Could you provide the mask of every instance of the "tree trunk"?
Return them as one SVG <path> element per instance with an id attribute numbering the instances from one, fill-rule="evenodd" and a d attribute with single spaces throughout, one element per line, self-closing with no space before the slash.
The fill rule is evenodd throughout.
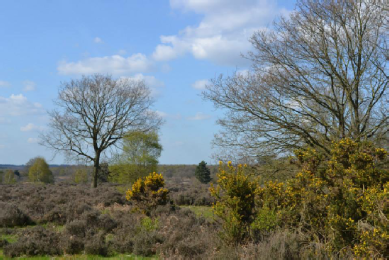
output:
<path id="1" fill-rule="evenodd" d="M 97 188 L 97 183 L 98 175 L 100 168 L 100 154 L 96 154 L 95 160 L 94 163 L 93 177 L 92 184 L 92 188 Z"/>

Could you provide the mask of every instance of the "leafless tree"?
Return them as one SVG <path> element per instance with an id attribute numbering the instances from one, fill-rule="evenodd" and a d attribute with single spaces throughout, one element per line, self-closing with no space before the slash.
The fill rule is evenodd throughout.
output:
<path id="1" fill-rule="evenodd" d="M 279 19 L 271 29 L 256 32 L 251 39 L 254 51 L 245 56 L 252 61 L 253 67 L 250 73 L 237 73 L 229 77 L 220 76 L 212 81 L 203 94 L 204 98 L 213 102 L 216 107 L 225 109 L 226 117 L 217 121 L 224 129 L 214 140 L 216 145 L 236 149 L 241 148 L 253 156 L 266 152 L 280 153 L 309 145 L 328 153 L 332 141 L 347 137 L 357 140 L 371 140 L 378 142 L 388 139 L 389 131 L 388 40 L 388 20 L 389 14 L 387 2 L 378 2 L 366 0 L 299 0 L 290 17 Z"/>
<path id="2" fill-rule="evenodd" d="M 161 118 L 154 112 L 150 110 L 153 103 L 149 88 L 145 86 L 144 82 L 130 79 L 114 79 L 110 76 L 97 75 L 85 76 L 78 80 L 73 80 L 61 84 L 58 97 L 55 103 L 59 108 L 49 113 L 51 118 L 50 131 L 41 135 L 41 144 L 57 152 L 61 152 L 71 159 L 84 159 L 94 164 L 92 187 L 97 187 L 97 178 L 100 167 L 100 160 L 106 149 L 114 147 L 123 136 L 130 130 L 143 131 L 157 130 L 162 122 Z"/>

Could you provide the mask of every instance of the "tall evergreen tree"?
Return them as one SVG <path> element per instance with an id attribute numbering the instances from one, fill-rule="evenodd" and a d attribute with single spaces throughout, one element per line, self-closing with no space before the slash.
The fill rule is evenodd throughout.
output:
<path id="1" fill-rule="evenodd" d="M 202 160 L 196 168 L 195 173 L 196 178 L 202 183 L 208 183 L 211 181 L 210 172 L 209 168 L 207 167 L 207 163 L 203 161 Z"/>

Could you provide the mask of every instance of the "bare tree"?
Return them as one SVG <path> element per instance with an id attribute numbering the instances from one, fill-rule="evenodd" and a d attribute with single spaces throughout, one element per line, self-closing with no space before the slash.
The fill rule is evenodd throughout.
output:
<path id="1" fill-rule="evenodd" d="M 115 80 L 110 76 L 96 75 L 84 77 L 78 80 L 73 80 L 61 84 L 58 98 L 54 103 L 60 108 L 49 113 L 51 120 L 50 126 L 51 130 L 41 135 L 41 144 L 57 152 L 61 152 L 71 159 L 84 159 L 93 163 L 94 168 L 92 186 L 97 188 L 97 179 L 100 166 L 100 160 L 104 152 L 115 146 L 129 130 L 144 131 L 157 130 L 163 121 L 155 112 L 150 111 L 153 101 L 150 91 L 145 85 L 143 81 L 137 81 L 129 79 L 121 79 Z"/>
<path id="2" fill-rule="evenodd" d="M 386 4 L 377 4 L 373 1 L 363 0 L 299 0 L 296 9 L 288 18 L 282 18 L 274 23 L 274 27 L 268 30 L 256 32 L 250 40 L 255 50 L 246 56 L 252 61 L 253 69 L 248 73 L 237 73 L 229 77 L 220 76 L 212 81 L 203 94 L 204 98 L 213 102 L 216 107 L 225 109 L 226 117 L 217 121 L 224 129 L 215 139 L 215 144 L 224 147 L 246 150 L 250 155 L 255 156 L 262 152 L 271 152 L 276 153 L 288 151 L 308 145 L 328 153 L 332 141 L 347 137 L 357 140 L 372 140 L 378 142 L 388 138 L 389 131 L 388 40 L 388 22 L 389 12 Z"/>

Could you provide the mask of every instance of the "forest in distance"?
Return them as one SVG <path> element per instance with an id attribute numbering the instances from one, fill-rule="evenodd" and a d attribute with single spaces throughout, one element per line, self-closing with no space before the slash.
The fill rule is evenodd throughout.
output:
<path id="1" fill-rule="evenodd" d="M 0 164 L 0 259 L 283 259 L 389 259 L 389 5 L 387 1 L 369 0 L 297 0 L 293 11 L 284 13 L 265 29 L 249 30 L 251 50 L 243 54 L 252 69 L 217 76 L 206 82 L 201 94 L 203 100 L 212 104 L 223 115 L 216 120 L 220 130 L 213 138 L 214 155 L 195 164 L 164 164 L 159 161 L 164 150 L 161 140 L 162 127 L 170 117 L 155 108 L 157 98 L 146 78 L 126 77 L 108 73 L 88 73 L 60 82 L 53 110 L 47 111 L 48 125 L 35 130 L 39 133 L 38 143 L 53 154 L 65 157 L 68 164 L 51 164 L 42 156 L 37 155 L 22 165 Z M 174 56 L 184 55 L 185 44 L 176 36 L 165 36 L 160 40 L 173 45 L 159 45 L 159 54 Z M 189 6 L 201 14 L 209 4 L 194 0 Z M 187 42 L 197 31 L 189 26 L 181 35 Z M 199 28 L 210 34 L 209 19 L 204 19 Z M 170 1 L 171 6 L 186 6 L 187 1 Z M 220 29 L 229 23 L 215 19 Z M 183 53 L 173 55 L 173 46 Z M 94 43 L 103 44 L 101 38 Z M 232 6 L 239 11 L 242 6 Z"/>

